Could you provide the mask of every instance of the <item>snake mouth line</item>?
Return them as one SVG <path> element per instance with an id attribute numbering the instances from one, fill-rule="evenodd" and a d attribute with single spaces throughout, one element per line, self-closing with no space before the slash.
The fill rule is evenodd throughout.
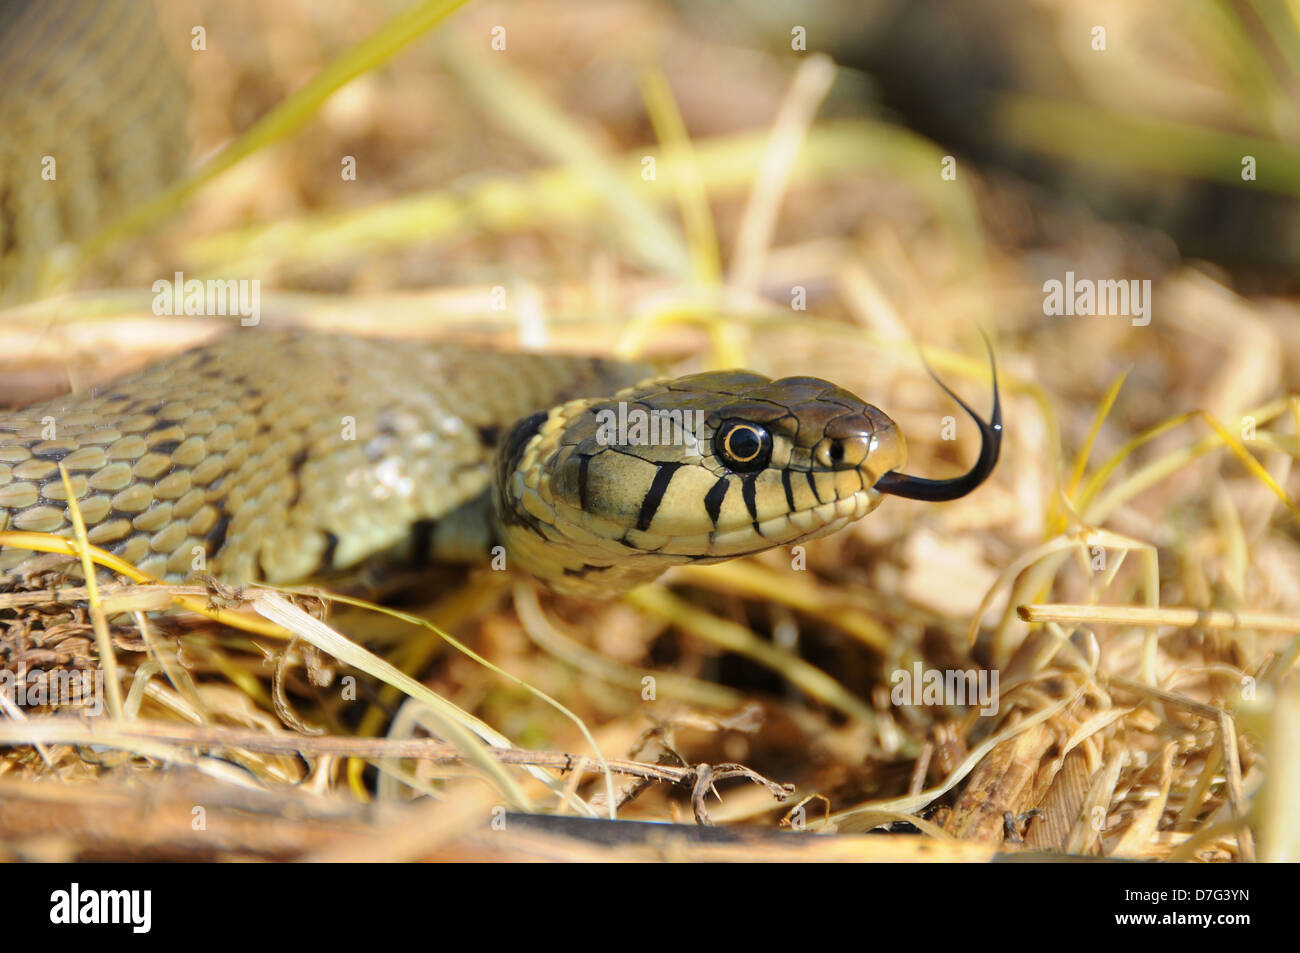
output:
<path id="1" fill-rule="evenodd" d="M 846 496 L 808 509 L 792 511 L 758 523 L 731 530 L 721 530 L 710 534 L 710 554 L 728 558 L 738 554 L 756 552 L 780 546 L 787 546 L 831 534 L 864 516 L 880 502 L 880 495 L 870 487 Z"/>
<path id="2" fill-rule="evenodd" d="M 622 543 L 645 554 L 687 558 L 700 561 L 721 560 L 795 544 L 833 533 L 864 516 L 877 506 L 883 497 L 873 488 L 864 487 L 858 491 L 809 508 L 782 513 L 765 519 L 718 527 L 710 531 L 655 538 L 653 533 L 633 531 L 623 536 Z"/>

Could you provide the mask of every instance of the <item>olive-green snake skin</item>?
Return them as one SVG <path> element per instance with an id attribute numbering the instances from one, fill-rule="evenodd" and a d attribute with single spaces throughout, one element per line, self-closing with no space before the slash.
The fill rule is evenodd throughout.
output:
<path id="1" fill-rule="evenodd" d="M 900 474 L 905 440 L 889 417 L 845 390 L 815 378 L 770 379 L 743 370 L 655 379 L 647 368 L 591 358 L 501 352 L 250 327 L 85 394 L 0 413 L 0 529 L 72 534 L 71 516 L 58 464 L 67 470 L 91 542 L 164 579 L 208 573 L 227 581 L 287 583 L 358 568 L 376 560 L 494 560 L 531 573 L 558 590 L 596 597 L 617 593 L 683 563 L 717 561 L 822 536 L 870 512 L 886 493 L 925 499 L 952 499 L 976 488 L 996 464 L 1001 426 L 995 386 L 991 423 L 979 420 L 984 450 L 968 475 L 933 482 Z M 20 0 L 0 7 L 0 125 L 0 301 L 35 294 L 54 247 L 76 242 L 175 173 L 180 164 L 166 148 L 184 120 L 158 71 L 166 60 L 141 3 Z M 21 584 L 36 565 L 30 551 L 0 548 L 0 586 Z M 103 28 L 129 32 L 133 44 L 97 42 Z M 58 161 L 58 178 L 44 181 L 38 173 L 47 154 Z"/>

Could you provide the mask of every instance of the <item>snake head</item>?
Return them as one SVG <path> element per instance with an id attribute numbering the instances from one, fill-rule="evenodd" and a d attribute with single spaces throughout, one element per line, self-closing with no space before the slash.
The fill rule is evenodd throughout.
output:
<path id="1" fill-rule="evenodd" d="M 561 590 L 603 595 L 648 580 L 674 564 L 719 561 L 832 533 L 869 512 L 883 499 L 874 484 L 905 461 L 905 443 L 895 423 L 880 410 L 833 383 L 810 377 L 772 379 L 743 370 L 650 380 L 604 399 L 572 401 L 520 423 L 506 442 L 498 462 L 498 510 L 510 550 L 529 571 Z"/>
<path id="2" fill-rule="evenodd" d="M 907 453 L 901 431 L 886 414 L 839 386 L 813 377 L 768 378 L 748 371 L 714 372 L 649 380 L 603 399 L 571 401 L 518 423 L 499 451 L 495 498 L 498 526 L 513 558 L 557 590 L 602 598 L 647 581 L 674 565 L 715 562 L 827 535 L 872 511 L 886 494 L 936 501 L 960 498 L 978 487 L 994 469 L 999 455 L 1002 423 L 995 370 L 991 420 L 985 421 L 939 381 L 979 426 L 983 443 L 977 464 L 959 478 L 933 480 L 900 473 Z"/>

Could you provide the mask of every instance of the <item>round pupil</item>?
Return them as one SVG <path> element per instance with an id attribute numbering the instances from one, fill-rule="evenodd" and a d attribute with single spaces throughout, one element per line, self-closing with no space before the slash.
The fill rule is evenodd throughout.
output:
<path id="1" fill-rule="evenodd" d="M 738 426 L 731 431 L 726 440 L 726 446 L 729 454 L 739 462 L 744 462 L 754 459 L 761 450 L 762 443 L 760 437 L 752 427 Z"/>

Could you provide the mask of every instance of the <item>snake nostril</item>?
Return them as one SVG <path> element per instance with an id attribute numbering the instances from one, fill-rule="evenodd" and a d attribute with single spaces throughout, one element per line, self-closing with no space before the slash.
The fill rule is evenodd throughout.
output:
<path id="1" fill-rule="evenodd" d="M 843 462 L 845 454 L 844 446 L 841 442 L 837 441 L 831 445 L 829 452 L 831 462 L 835 465 L 839 465 Z"/>

